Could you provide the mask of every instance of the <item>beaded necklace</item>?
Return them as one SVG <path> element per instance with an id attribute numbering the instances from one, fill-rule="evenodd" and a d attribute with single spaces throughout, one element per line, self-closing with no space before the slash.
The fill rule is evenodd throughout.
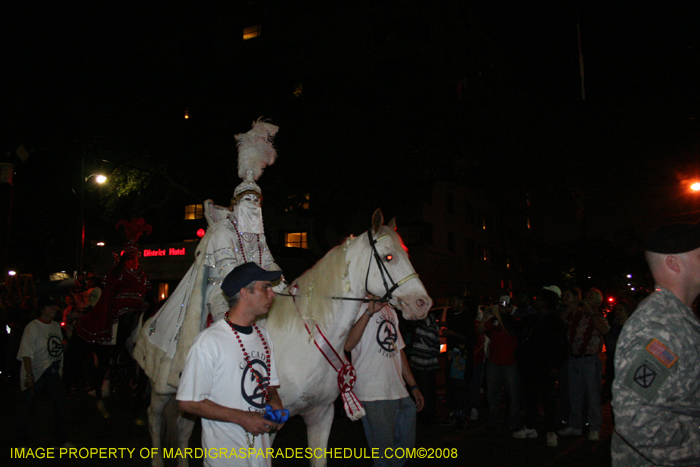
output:
<path id="1" fill-rule="evenodd" d="M 241 348 L 246 364 L 247 369 L 253 374 L 256 379 L 258 388 L 263 391 L 266 406 L 270 403 L 269 386 L 264 385 L 262 376 L 260 373 L 253 370 L 252 364 L 250 357 L 245 348 L 241 338 L 234 324 L 229 319 L 228 312 L 225 315 L 225 320 L 232 330 Z M 269 372 L 270 366 L 270 349 L 259 327 L 254 323 L 251 325 L 258 335 L 263 345 L 265 352 L 265 364 Z M 250 432 L 246 431 L 246 441 L 249 448 L 253 448 L 255 444 L 255 435 L 251 436 Z"/>
<path id="2" fill-rule="evenodd" d="M 256 379 L 259 389 L 263 391 L 265 398 L 265 404 L 269 403 L 270 400 L 268 387 L 263 384 L 262 376 L 260 373 L 253 370 L 252 363 L 249 355 L 245 348 L 241 338 L 234 324 L 230 320 L 227 312 L 225 315 L 225 320 L 232 330 L 239 344 L 245 360 L 246 366 Z M 270 349 L 259 327 L 254 323 L 251 325 L 258 335 L 263 345 L 265 352 L 265 365 L 269 372 L 270 365 Z"/>
<path id="3" fill-rule="evenodd" d="M 243 242 L 242 237 L 237 227 L 237 221 L 233 219 L 232 224 L 233 225 L 238 238 L 240 249 L 243 256 L 244 262 L 248 262 L 245 251 Z M 262 247 L 260 243 L 260 234 L 256 234 L 258 246 L 259 254 L 259 260 L 258 264 L 262 266 Z"/>

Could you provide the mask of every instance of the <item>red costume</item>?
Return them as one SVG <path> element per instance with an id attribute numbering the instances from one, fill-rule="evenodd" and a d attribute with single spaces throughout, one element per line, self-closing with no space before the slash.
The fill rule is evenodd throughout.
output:
<path id="1" fill-rule="evenodd" d="M 108 344 L 114 341 L 113 330 L 120 316 L 125 313 L 143 312 L 149 306 L 145 299 L 145 294 L 151 288 L 145 273 L 138 265 L 138 257 L 140 253 L 136 242 L 142 233 L 151 233 L 151 226 L 142 219 L 135 219 L 129 224 L 122 220 L 117 224 L 117 228 L 124 224 L 129 240 L 119 261 L 109 272 L 106 277 L 103 291 L 99 300 L 92 310 L 76 321 L 75 330 L 81 338 L 91 343 Z"/>

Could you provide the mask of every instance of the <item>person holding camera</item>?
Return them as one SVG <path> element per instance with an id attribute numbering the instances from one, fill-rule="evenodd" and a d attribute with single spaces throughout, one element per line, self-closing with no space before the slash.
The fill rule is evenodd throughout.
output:
<path id="1" fill-rule="evenodd" d="M 519 400 L 517 361 L 515 356 L 518 340 L 510 327 L 513 319 L 511 315 L 512 309 L 511 301 L 509 295 L 502 295 L 499 300 L 486 309 L 478 328 L 479 333 L 484 334 L 490 338 L 490 345 L 486 368 L 487 388 L 487 398 L 490 408 L 488 426 L 495 429 L 499 429 L 501 425 L 500 414 L 500 399 L 501 389 L 505 387 L 509 403 L 509 413 L 508 422 L 511 433 L 520 429 Z"/>

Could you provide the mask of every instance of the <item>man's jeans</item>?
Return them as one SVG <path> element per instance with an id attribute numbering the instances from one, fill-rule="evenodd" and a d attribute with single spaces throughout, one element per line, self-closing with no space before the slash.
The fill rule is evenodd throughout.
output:
<path id="1" fill-rule="evenodd" d="M 43 390 L 47 390 L 49 393 L 54 405 L 54 425 L 55 437 L 54 441 L 58 447 L 68 440 L 68 414 L 67 399 L 63 384 L 61 377 L 58 373 L 47 370 L 35 383 L 33 392 L 25 388 L 21 394 L 21 410 L 18 411 L 17 430 L 16 436 L 20 445 L 26 445 L 29 439 L 34 405 L 36 398 Z"/>
<path id="2" fill-rule="evenodd" d="M 569 426 L 575 429 L 581 429 L 583 425 L 583 418 L 584 396 L 588 402 L 588 409 L 587 420 L 591 431 L 600 431 L 602 424 L 601 385 L 602 381 L 602 364 L 597 354 L 578 358 L 571 358 L 568 362 L 569 390 L 571 409 L 569 421 Z"/>
<path id="3" fill-rule="evenodd" d="M 416 404 L 410 396 L 402 399 L 394 400 L 362 401 L 366 414 L 362 419 L 365 435 L 370 449 L 378 447 L 380 458 L 374 460 L 374 467 L 399 467 L 405 464 L 406 458 L 398 458 L 393 455 L 394 451 L 387 451 L 392 458 L 384 458 L 386 448 L 398 448 L 411 449 L 415 446 L 416 420 Z"/>
<path id="4" fill-rule="evenodd" d="M 480 407 L 481 400 L 481 396 L 480 392 L 482 384 L 485 367 L 485 361 L 484 363 L 476 364 L 474 367 L 472 380 L 470 382 L 469 407 L 477 409 Z"/>
<path id="5" fill-rule="evenodd" d="M 517 368 L 517 364 L 507 365 L 498 365 L 488 360 L 486 369 L 487 377 L 487 398 L 490 406 L 489 425 L 496 427 L 500 427 L 500 400 L 501 390 L 504 385 L 509 399 L 509 426 L 511 430 L 519 429 L 519 401 L 518 386 L 519 382 Z"/>

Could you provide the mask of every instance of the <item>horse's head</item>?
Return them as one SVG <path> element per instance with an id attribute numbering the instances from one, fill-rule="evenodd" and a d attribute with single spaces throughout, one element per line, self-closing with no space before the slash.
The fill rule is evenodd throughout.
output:
<path id="1" fill-rule="evenodd" d="M 432 301 L 414 269 L 410 261 L 405 247 L 400 237 L 395 231 L 395 219 L 391 220 L 387 226 L 383 225 L 383 215 L 380 209 L 376 210 L 372 218 L 372 226 L 368 233 L 371 255 L 369 267 L 367 272 L 366 287 L 368 292 L 381 297 L 388 297 L 391 305 L 396 309 L 401 310 L 405 319 L 410 320 L 422 319 L 426 316 L 432 305 Z"/>

